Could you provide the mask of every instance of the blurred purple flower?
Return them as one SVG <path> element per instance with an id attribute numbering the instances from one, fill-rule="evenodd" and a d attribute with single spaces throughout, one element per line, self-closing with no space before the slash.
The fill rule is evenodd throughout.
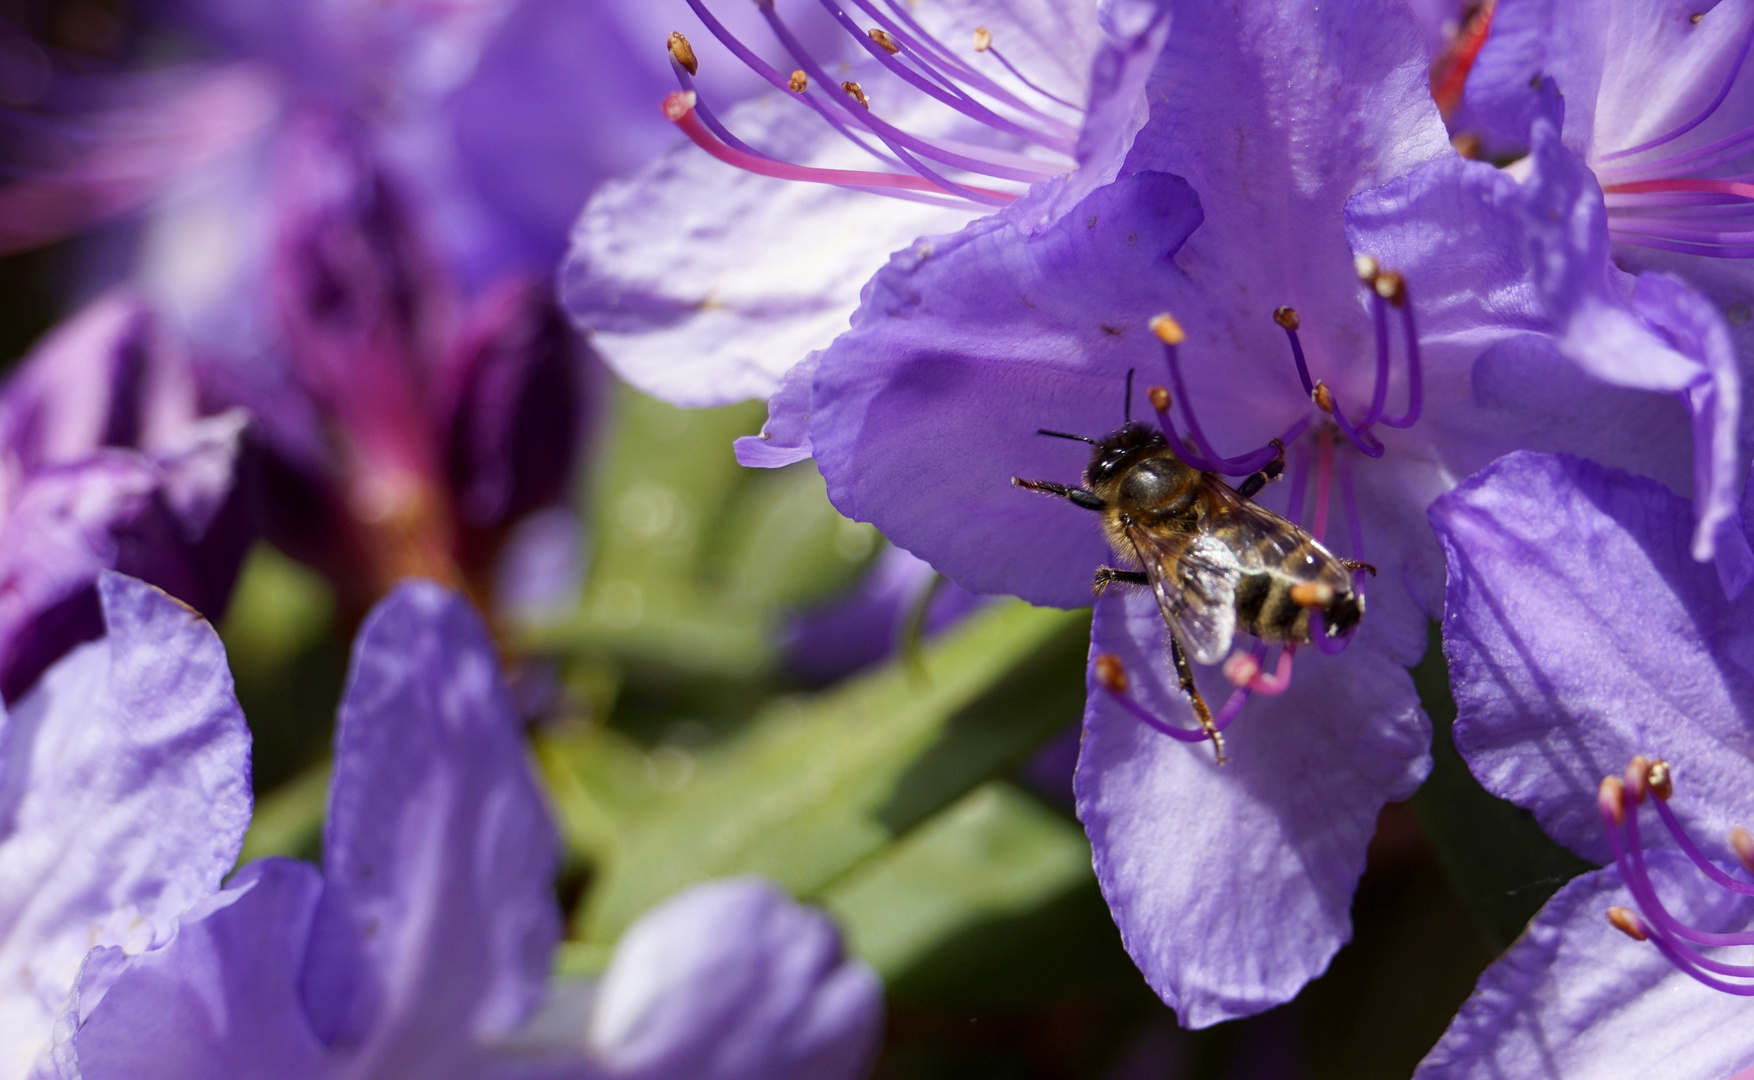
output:
<path id="1" fill-rule="evenodd" d="M 257 530 L 255 492 L 245 446 L 246 417 L 238 411 L 201 417 L 187 361 L 143 307 L 127 294 L 113 293 L 94 301 L 42 341 L 0 390 L 0 694 L 14 699 L 71 646 L 103 632 L 95 580 L 102 569 L 116 569 L 165 589 L 212 618 L 222 616 L 241 561 Z"/>
<path id="2" fill-rule="evenodd" d="M 1038 427 L 1096 436 L 1119 426 L 1128 371 L 1164 372 L 1165 346 L 1148 328 L 1157 312 L 1174 311 L 1188 368 L 1166 371 L 1191 456 L 1240 475 L 1266 462 L 1266 441 L 1281 435 L 1292 450 L 1286 514 L 1344 534 L 1336 549 L 1377 565 L 1368 620 L 1344 660 L 1313 656 L 1287 691 L 1289 652 L 1271 672 L 1259 646 L 1206 691 L 1262 696 L 1235 737 L 1237 765 L 1224 771 L 1148 728 L 1093 680 L 1078 782 L 1080 815 L 1093 840 L 1099 877 L 1133 958 L 1186 1024 L 1198 1027 L 1285 1001 L 1322 968 L 1349 933 L 1346 909 L 1380 805 L 1414 789 L 1427 768 L 1427 729 L 1405 670 L 1424 651 L 1424 613 L 1437 611 L 1441 576 L 1424 509 L 1455 481 L 1517 446 L 1568 447 L 1670 479 L 1689 475 L 1688 411 L 1640 390 L 1686 391 L 1702 435 L 1701 518 L 1722 513 L 1724 431 L 1734 432 L 1738 392 L 1710 315 L 1669 279 L 1647 283 L 1648 303 L 1611 271 L 1598 223 L 1554 227 L 1550 207 L 1568 192 L 1563 162 L 1540 169 L 1527 184 L 1452 156 L 1427 85 L 1426 54 L 1410 15 L 1398 5 L 1261 3 L 1219 16 L 1203 5 L 1116 8 L 1128 29 L 1098 55 L 1092 110 L 1078 147 L 1082 168 L 952 235 L 917 241 L 867 284 L 852 330 L 784 376 L 763 438 L 738 447 L 745 463 L 771 465 L 814 452 L 835 503 L 969 589 L 1070 606 L 1087 602 L 1091 570 L 1111 559 L 1094 522 L 1063 505 L 1019 494 L 1010 477 L 1074 477 L 1084 451 L 1034 435 Z M 1097 606 L 1092 652 L 1120 657 L 1139 701 L 1189 727 L 1187 702 L 1168 679 L 1162 621 L 1149 597 L 1114 593 Z M 1566 338 L 1583 314 L 1612 323 L 1614 354 L 1576 366 Z M 719 361 L 717 370 L 664 368 L 704 388 L 740 385 L 747 369 Z M 1296 349 L 1336 404 L 1318 413 L 1292 359 Z M 1162 844 L 1162 821 L 1198 807 L 1180 843 Z M 590 288 L 568 293 L 575 315 L 613 293 Z M 1353 255 L 1373 255 L 1399 276 L 1367 267 L 1360 293 Z M 1244 455 L 1223 461 L 1193 420 Z M 1395 321 L 1419 342 L 1396 365 Z"/>
<path id="3" fill-rule="evenodd" d="M 429 582 L 409 582 L 385 599 L 362 626 L 340 718 L 322 869 L 278 857 L 247 865 L 223 891 L 190 909 L 168 946 L 135 960 L 95 1002 L 89 978 L 108 969 L 110 950 L 97 949 L 77 990 L 78 1019 L 58 1057 L 59 1075 L 87 1080 L 222 1077 L 529 1077 L 682 1080 L 787 1077 L 853 1080 L 870 1059 L 881 1014 L 880 986 L 867 968 L 843 961 L 833 926 L 759 882 L 732 882 L 703 887 L 664 904 L 630 928 L 603 980 L 588 997 L 560 994 L 539 1017 L 560 920 L 551 885 L 560 860 L 557 834 L 525 755 L 519 716 L 498 673 L 497 656 L 479 616 L 458 596 Z"/>
<path id="4" fill-rule="evenodd" d="M 105 571 L 97 583 L 106 635 L 57 662 L 0 724 L 0 952 L 0 1078 L 19 1080 L 48 1068 L 51 1038 L 99 1000 L 121 970 L 172 939 L 179 916 L 215 892 L 237 858 L 250 817 L 249 734 L 234 696 L 224 651 L 210 626 L 163 593 L 138 581 Z"/>
<path id="5" fill-rule="evenodd" d="M 492 1043 L 512 1033 L 540 1002 L 560 917 L 550 889 L 560 853 L 554 829 L 524 755 L 518 717 L 498 674 L 496 654 L 477 615 L 458 597 L 430 583 L 408 583 L 385 600 L 362 626 L 338 723 L 336 761 L 324 841 L 324 871 L 289 859 L 266 859 L 243 868 L 226 889 L 186 915 L 171 945 L 130 967 L 96 1006 L 85 1006 L 63 1072 L 85 1078 L 175 1076 L 466 1076 L 483 1074 Z"/>
<path id="6" fill-rule="evenodd" d="M 591 403 L 590 357 L 538 281 L 509 278 L 469 299 L 430 249 L 401 189 L 373 161 L 349 128 L 312 116 L 284 135 L 277 187 L 275 256 L 265 285 L 275 300 L 273 347 L 264 357 L 208 357 L 202 368 L 208 393 L 217 400 L 248 406 L 259 418 L 274 453 L 269 463 L 268 535 L 291 553 L 322 568 L 341 586 L 345 602 L 360 609 L 402 576 L 419 575 L 486 588 L 500 545 L 523 516 L 564 499 Z"/>
<path id="7" fill-rule="evenodd" d="M 922 637 L 930 637 L 956 624 L 982 603 L 982 599 L 942 579 L 929 564 L 898 548 L 886 547 L 849 595 L 797 616 L 785 634 L 788 668 L 808 682 L 825 685 L 886 659 L 900 648 L 916 623 Z"/>
<path id="8" fill-rule="evenodd" d="M 528 1045 L 577 1045 L 588 1058 L 592 1075 L 612 1080 L 856 1080 L 867 1073 L 882 1034 L 882 985 L 869 966 L 845 958 L 837 930 L 824 914 L 798 905 L 770 883 L 758 878 L 739 878 L 696 885 L 654 907 L 628 928 L 601 980 L 556 999 L 520 1041 Z"/>

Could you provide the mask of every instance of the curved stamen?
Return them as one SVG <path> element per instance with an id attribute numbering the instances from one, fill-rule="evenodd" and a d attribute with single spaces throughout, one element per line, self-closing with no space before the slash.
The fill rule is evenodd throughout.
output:
<path id="1" fill-rule="evenodd" d="M 937 180 L 941 187 L 954 191 L 959 187 L 912 158 L 917 155 L 951 167 L 999 178 L 1029 183 L 1061 174 L 1053 171 L 1019 169 L 948 151 L 930 141 L 913 135 L 883 120 L 866 107 L 856 105 L 838 95 L 830 95 L 830 100 L 857 124 L 865 128 L 922 175 Z M 836 83 L 820 66 L 780 17 L 772 0 L 758 0 L 757 7 L 782 45 L 809 77 L 821 86 L 832 86 Z"/>
<path id="2" fill-rule="evenodd" d="M 1330 488 L 1333 469 L 1333 446 L 1331 429 L 1325 428 L 1317 434 L 1316 501 L 1309 534 L 1318 542 L 1324 541 L 1329 510 Z"/>
<path id="3" fill-rule="evenodd" d="M 1744 895 L 1754 896 L 1754 883 L 1738 881 L 1706 858 L 1677 819 L 1665 800 L 1659 798 L 1655 803 L 1655 809 L 1682 850 L 1706 876 L 1721 886 Z"/>
<path id="4" fill-rule="evenodd" d="M 1186 336 L 1178 323 L 1168 314 L 1160 314 L 1151 320 L 1150 327 L 1163 345 L 1170 379 L 1197 456 L 1204 460 L 1197 462 L 1184 458 L 1191 465 L 1202 470 L 1236 476 L 1244 476 L 1259 470 L 1272 460 L 1278 451 L 1271 444 L 1252 453 L 1233 459 L 1225 458 L 1216 453 L 1200 427 L 1193 410 L 1179 364 L 1178 347 Z M 1171 446 L 1181 456 L 1181 444 L 1172 439 Z M 1171 438 L 1171 429 L 1166 427 L 1165 438 Z"/>
<path id="5" fill-rule="evenodd" d="M 952 95 L 900 62 L 879 42 L 863 32 L 834 0 L 818 1 L 842 27 L 855 37 L 868 54 L 893 73 L 921 92 L 968 117 L 991 127 L 1065 153 L 1071 153 L 1072 147 L 1065 140 L 1031 129 L 999 115 L 965 94 Z"/>
<path id="6" fill-rule="evenodd" d="M 1408 403 L 1406 411 L 1399 417 L 1381 417 L 1379 422 L 1386 426 L 1403 429 L 1413 426 L 1422 415 L 1423 397 L 1422 359 L 1411 300 L 1408 296 L 1404 280 L 1397 273 L 1393 279 L 1394 293 L 1386 298 L 1387 303 L 1399 312 L 1403 325 L 1408 372 Z"/>
<path id="7" fill-rule="evenodd" d="M 692 141 L 717 159 L 749 172 L 781 179 L 869 189 L 891 188 L 945 194 L 945 189 L 921 176 L 806 167 L 754 156 L 735 149 L 719 141 L 705 126 L 695 112 L 694 95 L 685 91 L 675 91 L 665 99 L 664 112 Z M 1016 197 L 1008 193 L 979 188 L 969 189 L 1002 205 Z"/>
<path id="8" fill-rule="evenodd" d="M 1009 61 L 991 41 L 991 36 L 982 28 L 977 31 L 977 35 L 982 36 L 985 45 L 977 44 L 977 51 L 986 53 L 992 56 L 1012 75 L 1020 82 L 1043 97 L 1056 103 L 1071 109 L 1078 109 L 1076 105 L 1054 94 L 1032 81 L 1016 66 Z"/>
<path id="9" fill-rule="evenodd" d="M 1078 133 L 1076 129 L 1036 109 L 966 62 L 952 50 L 942 44 L 915 21 L 902 5 L 893 0 L 885 0 L 885 4 L 908 29 L 904 31 L 895 23 L 890 21 L 867 0 L 852 0 L 855 4 L 879 21 L 898 41 L 922 54 L 935 54 L 938 62 L 951 71 L 956 78 L 993 99 L 1063 130 L 1067 138 L 1075 139 Z"/>
<path id="10" fill-rule="evenodd" d="M 887 165 L 900 165 L 899 161 L 882 153 L 869 145 L 811 93 L 792 91 L 790 76 L 781 73 L 763 60 L 745 45 L 710 13 L 702 0 L 686 0 L 689 6 L 717 40 L 733 53 L 735 57 L 776 89 L 790 94 L 813 111 L 838 133 Z"/>
<path id="11" fill-rule="evenodd" d="M 1714 99 L 1696 116 L 1661 136 L 1635 146 L 1603 155 L 1600 160 L 1606 162 L 1630 156 L 1665 144 L 1690 132 L 1708 119 L 1722 104 L 1729 94 L 1754 43 L 1754 23 L 1751 23 L 1744 37 L 1726 78 Z"/>

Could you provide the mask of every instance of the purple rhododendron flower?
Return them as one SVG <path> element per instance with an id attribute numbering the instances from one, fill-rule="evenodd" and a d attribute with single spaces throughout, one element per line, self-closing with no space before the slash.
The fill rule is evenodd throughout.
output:
<path id="1" fill-rule="evenodd" d="M 249 734 L 235 699 L 223 649 L 210 626 L 174 600 L 144 583 L 106 571 L 97 580 L 105 637 L 79 647 L 55 664 L 0 722 L 0 803 L 4 808 L 0 861 L 0 1077 L 16 1080 L 48 1070 L 52 1035 L 102 996 L 121 970 L 172 940 L 179 916 L 215 892 L 235 863 L 250 816 Z"/>
<path id="2" fill-rule="evenodd" d="M 491 1046 L 514 1031 L 539 1003 L 560 918 L 550 888 L 558 861 L 558 840 L 525 757 L 517 716 L 483 625 L 464 600 L 428 582 L 400 586 L 361 628 L 340 718 L 322 869 L 288 859 L 265 859 L 243 868 L 226 889 L 186 915 L 172 943 L 130 967 L 83 1017 L 67 1049 L 65 1075 L 85 1077 L 316 1076 L 483 1076 Z"/>
<path id="3" fill-rule="evenodd" d="M 237 411 L 202 417 L 187 362 L 141 303 L 126 294 L 113 293 L 92 302 L 42 341 L 0 390 L 0 693 L 13 699 L 71 646 L 103 632 L 95 580 L 102 569 L 118 570 L 160 586 L 213 618 L 222 615 L 242 559 L 257 530 L 255 492 L 247 466 L 244 414 Z"/>
<path id="4" fill-rule="evenodd" d="M 1455 745 L 1487 788 L 1529 808 L 1556 840 L 1609 867 L 1575 880 L 1551 900 L 1523 937 L 1494 965 L 1419 1073 L 1420 1077 L 1601 1077 L 1660 1071 L 1722 1078 L 1754 1064 L 1754 1040 L 1742 1034 L 1751 968 L 1726 947 L 1754 942 L 1754 882 L 1737 867 L 1752 857 L 1749 751 L 1754 745 L 1754 668 L 1750 668 L 1750 597 L 1726 597 L 1713 570 L 1692 559 L 1688 503 L 1657 483 L 1574 458 L 1519 453 L 1506 458 L 1434 504 L 1431 515 L 1451 563 L 1444 636 L 1458 705 Z"/>
<path id="5" fill-rule="evenodd" d="M 1111 558 L 1092 519 L 1012 489 L 1010 478 L 1075 477 L 1087 453 L 1036 429 L 1099 437 L 1149 400 L 1177 453 L 1200 469 L 1240 476 L 1269 463 L 1274 436 L 1288 443 L 1291 482 L 1261 497 L 1348 556 L 1376 564 L 1367 619 L 1344 658 L 1311 657 L 1291 680 L 1291 650 L 1245 649 L 1199 681 L 1226 702 L 1214 726 L 1225 728 L 1254 694 L 1226 770 L 1161 734 L 1198 738 L 1166 665 L 1163 620 L 1149 595 L 1112 593 L 1098 604 L 1078 797 L 1102 884 L 1134 960 L 1186 1024 L 1200 1026 L 1282 1002 L 1322 968 L 1349 933 L 1347 906 L 1380 805 L 1411 792 L 1425 773 L 1428 732 L 1405 671 L 1424 649 L 1423 613 L 1438 610 L 1439 564 L 1423 513 L 1432 497 L 1516 446 L 1577 449 L 1687 486 L 1690 410 L 1702 437 L 1701 507 L 1721 516 L 1724 432 L 1734 433 L 1738 389 L 1711 314 L 1671 278 L 1625 287 L 1610 266 L 1600 219 L 1552 213 L 1570 189 L 1562 158 L 1525 182 L 1452 156 L 1426 84 L 1426 53 L 1411 17 L 1397 6 L 1262 3 L 1219 15 L 1200 5 L 1126 8 L 1130 31 L 1101 50 L 1077 173 L 1037 185 L 999 213 L 899 252 L 866 288 L 851 330 L 788 373 L 772 401 L 765 437 L 739 445 L 745 463 L 771 465 L 813 452 L 836 504 L 967 588 L 1067 606 L 1085 602 L 1091 571 Z M 1618 316 L 1615 355 L 1565 347 L 1577 310 Z M 1132 370 L 1171 388 L 1122 400 Z M 1163 844 L 1164 821 L 1186 819 L 1179 842 Z M 598 301 L 569 292 L 575 315 Z"/>

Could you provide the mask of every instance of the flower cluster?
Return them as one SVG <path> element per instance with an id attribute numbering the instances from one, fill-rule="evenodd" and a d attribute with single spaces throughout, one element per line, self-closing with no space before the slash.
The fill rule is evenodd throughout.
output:
<path id="1" fill-rule="evenodd" d="M 1067 832 L 1142 979 L 1188 1030 L 1271 1011 L 1320 978 L 1354 932 L 1353 899 L 1390 816 L 1433 772 L 1432 686 L 1413 677 L 1438 626 L 1457 715 L 1449 740 L 1476 782 L 1595 869 L 1564 885 L 1483 975 L 1418 1076 L 1754 1075 L 1741 999 L 1754 995 L 1754 812 L 1754 515 L 1744 383 L 1754 359 L 1754 0 L 1690 6 L 1643 0 L 898 0 L 327 2 L 149 4 L 155 34 L 96 66 L 0 26 L 0 159 L 0 249 L 71 243 L 83 299 L 0 387 L 0 1077 L 493 1077 L 856 1080 L 885 1038 L 882 981 L 996 903 L 942 868 L 1030 847 L 1016 881 L 1046 881 Z M 214 632 L 247 565 L 277 567 L 264 543 L 313 569 L 334 641 L 354 640 L 329 758 L 305 774 L 305 843 L 265 840 L 297 798 L 252 800 L 248 631 Z M 981 718 L 1017 710 L 1042 734 L 1073 719 L 990 683 L 1048 678 L 1052 642 L 998 597 L 1091 611 L 1075 739 L 995 735 Z M 838 599 L 786 584 L 815 574 L 805 494 L 819 517 L 888 544 Z M 690 421 L 609 387 L 606 372 L 675 407 L 767 403 L 762 430 L 689 458 Z M 1067 786 L 1078 828 L 1027 801 L 1011 781 Z M 586 450 L 619 439 L 581 486 Z M 294 621 L 252 593 L 259 624 Z"/>
<path id="2" fill-rule="evenodd" d="M 793 101 L 719 110 L 693 87 L 693 52 L 671 38 L 680 86 L 664 114 L 691 140 L 587 208 L 574 237 L 563 294 L 610 364 L 639 386 L 693 405 L 763 392 L 771 400 L 762 434 L 739 441 L 739 460 L 756 467 L 814 457 L 836 505 L 975 593 L 1009 593 L 1039 604 L 1080 606 L 1098 581 L 1077 807 L 1094 849 L 1099 881 L 1135 962 L 1185 1025 L 1202 1026 L 1286 1001 L 1321 970 L 1348 936 L 1347 902 L 1384 802 L 1408 797 L 1430 765 L 1429 727 L 1406 669 L 1422 656 L 1427 620 L 1441 619 L 1462 716 L 1456 744 L 1489 789 L 1530 807 L 1571 844 L 1573 820 L 1594 821 L 1594 781 L 1637 751 L 1662 752 L 1678 771 L 1701 767 L 1666 745 L 1600 746 L 1612 716 L 1645 732 L 1684 730 L 1702 715 L 1740 716 L 1710 702 L 1665 707 L 1680 729 L 1631 704 L 1623 673 L 1674 666 L 1677 645 L 1652 636 L 1731 602 L 1751 578 L 1738 504 L 1745 459 L 1740 387 L 1750 350 L 1742 232 L 1753 19 L 1741 4 L 1685 13 L 1677 6 L 1500 1 L 1478 10 L 1264 0 L 1224 8 L 1173 0 L 1035 9 L 1031 5 L 966 4 L 915 13 L 901 4 L 827 5 L 865 53 L 834 80 L 762 2 L 777 50 L 732 36 L 704 3 L 690 3 L 708 32 Z M 1649 564 L 1630 548 L 1623 559 L 1576 531 L 1557 489 L 1613 469 L 1646 476 L 1675 507 L 1687 602 L 1667 616 L 1636 610 L 1653 592 L 1621 573 Z M 843 274 L 814 272 L 803 229 L 833 234 L 838 268 L 862 243 L 869 272 L 855 299 Z M 1315 551 L 1347 572 L 1271 604 L 1275 575 Z M 1274 513 L 1170 501 L 1176 475 Z M 1601 706 L 1573 729 L 1557 722 L 1571 685 Z M 1560 593 L 1579 609 L 1596 596 L 1588 625 L 1553 617 Z M 897 245 L 880 223 L 951 230 Z M 941 209 L 911 209 L 874 197 L 897 194 Z M 1185 744 L 1222 737 L 1217 756 Z M 1599 859 L 1598 831 L 1577 849 Z"/>

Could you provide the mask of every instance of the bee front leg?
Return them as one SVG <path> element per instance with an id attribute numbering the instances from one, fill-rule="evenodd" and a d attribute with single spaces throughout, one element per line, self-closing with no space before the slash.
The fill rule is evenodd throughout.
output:
<path id="1" fill-rule="evenodd" d="M 1095 511 L 1101 511 L 1107 509 L 1107 504 L 1098 494 L 1079 487 L 1073 487 L 1049 481 L 1029 480 L 1014 476 L 1011 481 L 1014 486 L 1063 498 L 1080 507 Z"/>
<path id="2" fill-rule="evenodd" d="M 1192 669 L 1176 634 L 1171 630 L 1170 635 L 1171 652 L 1181 688 L 1189 697 L 1200 726 L 1214 745 L 1218 765 L 1227 762 L 1222 734 L 1218 731 L 1209 708 L 1195 685 Z"/>
<path id="3" fill-rule="evenodd" d="M 1271 442 L 1276 451 L 1276 456 L 1261 469 L 1245 478 L 1237 489 L 1239 494 L 1245 498 L 1251 498 L 1264 488 L 1266 484 L 1279 478 L 1283 471 L 1285 463 L 1285 450 L 1281 440 L 1275 439 Z"/>
<path id="4" fill-rule="evenodd" d="M 1093 593 L 1097 596 L 1102 596 L 1111 584 L 1118 584 L 1139 587 L 1149 587 L 1149 578 L 1142 572 L 1124 570 L 1107 566 L 1096 569 L 1093 582 Z"/>

